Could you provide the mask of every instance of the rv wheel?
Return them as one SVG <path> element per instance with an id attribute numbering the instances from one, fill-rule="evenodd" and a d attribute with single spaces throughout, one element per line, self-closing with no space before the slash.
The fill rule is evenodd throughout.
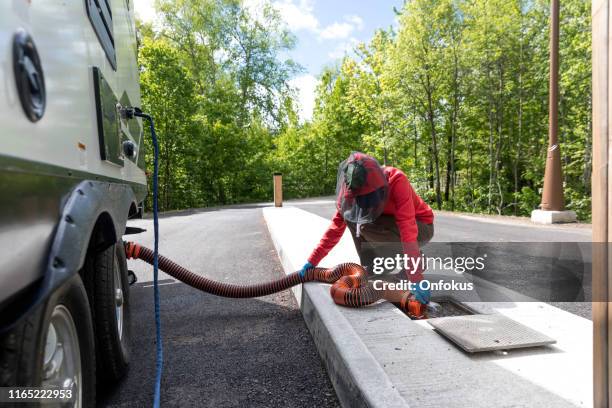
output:
<path id="1" fill-rule="evenodd" d="M 95 350 L 92 320 L 86 291 L 79 276 L 75 275 L 51 296 L 46 303 L 39 306 L 26 318 L 9 332 L 0 337 L 0 387 L 40 387 L 58 389 L 71 401 L 59 401 L 75 407 L 86 407 L 95 406 Z"/>
<path id="2" fill-rule="evenodd" d="M 104 250 L 89 256 L 85 272 L 92 304 L 96 342 L 96 349 L 99 363 L 98 376 L 102 381 L 115 382 L 124 376 L 127 371 L 129 362 L 129 343 L 130 325 L 128 273 L 124 247 L 120 244 L 116 244 Z"/>

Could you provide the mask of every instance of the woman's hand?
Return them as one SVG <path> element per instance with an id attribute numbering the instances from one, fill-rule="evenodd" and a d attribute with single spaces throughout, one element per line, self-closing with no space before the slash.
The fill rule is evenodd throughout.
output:
<path id="1" fill-rule="evenodd" d="M 309 262 L 306 262 L 302 268 L 299 273 L 300 277 L 304 278 L 308 270 L 314 268 L 315 266 Z"/>

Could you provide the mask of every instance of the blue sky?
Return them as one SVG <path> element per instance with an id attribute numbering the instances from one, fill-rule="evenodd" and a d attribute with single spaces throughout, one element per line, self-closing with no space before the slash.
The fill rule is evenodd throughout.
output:
<path id="1" fill-rule="evenodd" d="M 387 28 L 395 23 L 394 7 L 401 8 L 404 0 L 367 1 L 331 0 L 273 0 L 272 3 L 279 12 L 284 21 L 297 38 L 296 48 L 288 55 L 305 69 L 292 80 L 291 84 L 298 90 L 300 105 L 300 118 L 305 119 L 311 118 L 317 78 L 325 66 L 336 63 L 359 42 L 367 42 L 372 36 L 377 28 Z M 135 0 L 135 9 L 140 18 L 149 21 L 155 19 L 155 12 L 152 5 L 155 0 Z M 260 0 L 245 0 L 246 3 L 257 4 Z"/>

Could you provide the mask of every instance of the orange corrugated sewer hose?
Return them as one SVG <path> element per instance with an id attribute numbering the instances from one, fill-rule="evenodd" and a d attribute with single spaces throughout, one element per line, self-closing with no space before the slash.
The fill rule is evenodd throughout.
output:
<path id="1" fill-rule="evenodd" d="M 317 281 L 332 284 L 330 291 L 332 298 L 336 304 L 351 307 L 361 307 L 369 305 L 383 299 L 390 301 L 399 301 L 400 308 L 412 318 L 425 318 L 426 306 L 414 299 L 408 291 L 375 290 L 367 278 L 366 270 L 360 265 L 353 263 L 343 263 L 331 268 L 310 268 L 303 277 L 298 272 L 294 272 L 282 278 L 269 282 L 245 286 L 225 283 L 214 281 L 192 272 L 172 261 L 165 256 L 159 255 L 158 264 L 161 270 L 178 280 L 192 287 L 214 295 L 231 298 L 250 298 L 264 296 L 285 290 L 302 283 Z M 127 259 L 140 259 L 153 265 L 153 250 L 132 242 L 124 242 Z"/>

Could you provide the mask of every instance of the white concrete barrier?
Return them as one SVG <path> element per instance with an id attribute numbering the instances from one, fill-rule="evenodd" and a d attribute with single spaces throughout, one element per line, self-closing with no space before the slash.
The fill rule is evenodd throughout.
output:
<path id="1" fill-rule="evenodd" d="M 431 326 L 424 321 L 412 321 L 392 305 L 384 302 L 361 309 L 351 309 L 335 305 L 329 294 L 329 284 L 311 283 L 293 289 L 308 326 L 343 406 L 391 407 L 414 406 L 419 408 L 432 407 L 586 407 L 592 406 L 592 322 L 542 302 L 470 303 L 471 307 L 486 313 L 500 313 L 557 340 L 554 346 L 527 349 L 511 350 L 506 353 L 491 353 L 467 354 L 432 330 Z M 286 273 L 300 269 L 328 226 L 329 220 L 293 207 L 263 209 L 268 228 Z M 347 231 L 339 244 L 319 266 L 332 266 L 342 262 L 359 261 L 351 239 Z"/>

